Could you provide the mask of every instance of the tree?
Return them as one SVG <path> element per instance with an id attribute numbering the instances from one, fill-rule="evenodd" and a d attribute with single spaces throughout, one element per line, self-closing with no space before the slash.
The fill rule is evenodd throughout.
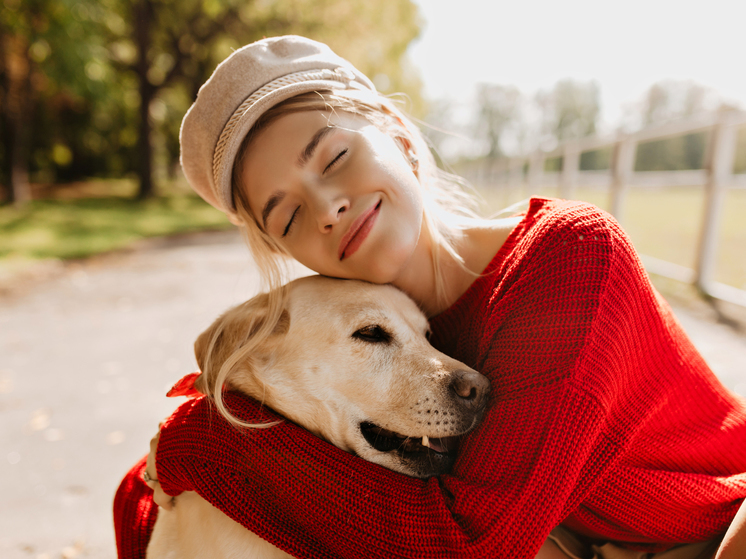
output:
<path id="1" fill-rule="evenodd" d="M 21 205 L 32 197 L 28 177 L 29 133 L 33 107 L 33 102 L 31 82 L 32 66 L 29 54 L 31 38 L 33 34 L 29 20 L 24 13 L 16 14 L 12 7 L 8 9 L 12 12 L 4 11 L 0 30 L 2 62 L 2 95 L 3 139 L 4 151 L 3 158 L 6 168 L 2 182 L 7 185 L 4 199 Z"/>
<path id="2" fill-rule="evenodd" d="M 419 32 L 416 8 L 410 0 L 388 0 L 374 3 L 364 0 L 278 0 L 274 2 L 243 0 L 137 0 L 133 3 L 123 0 L 107 0 L 113 2 L 126 25 L 109 39 L 111 59 L 124 71 L 137 76 L 139 98 L 138 169 L 140 199 L 153 194 L 153 124 L 168 148 L 165 155 L 171 168 L 178 156 L 177 132 L 181 116 L 215 66 L 233 50 L 262 37 L 291 33 L 305 35 L 328 44 L 341 55 L 349 59 L 384 88 L 403 87 L 414 93 L 415 102 L 419 101 L 419 82 L 402 64 L 406 48 Z M 165 99 L 183 104 L 175 111 Z"/>
<path id="3" fill-rule="evenodd" d="M 475 137 L 483 142 L 487 147 L 487 157 L 494 158 L 504 155 L 501 146 L 501 139 L 508 128 L 518 122 L 520 118 L 520 106 L 522 102 L 522 96 L 518 89 L 513 86 L 509 86 L 489 84 L 480 84 L 477 89 L 477 118 L 474 129 Z"/>
<path id="4" fill-rule="evenodd" d="M 714 91 L 690 81 L 667 80 L 651 85 L 638 109 L 638 118 L 641 127 L 656 125 L 674 120 L 687 118 L 716 108 L 719 101 Z M 706 133 L 696 133 L 640 144 L 637 151 L 636 170 L 641 171 L 698 169 L 703 167 L 708 138 Z"/>
<path id="5" fill-rule="evenodd" d="M 90 77 L 105 70 L 100 62 L 102 47 L 97 20 L 102 14 L 95 0 L 5 0 L 0 23 L 0 116 L 2 120 L 4 149 L 0 159 L 5 200 L 21 203 L 31 198 L 29 175 L 33 171 L 47 170 L 49 177 L 54 172 L 77 165 L 84 151 L 75 147 L 76 141 L 82 149 L 85 132 L 90 128 L 91 109 L 97 98 L 109 99 L 111 84 L 102 79 L 95 80 Z"/>
<path id="6" fill-rule="evenodd" d="M 177 167 L 179 150 L 178 135 L 181 119 L 202 85 L 218 63 L 236 49 L 262 37 L 295 32 L 325 42 L 372 78 L 381 91 L 403 90 L 409 93 L 411 109 L 421 112 L 420 82 L 405 60 L 406 48 L 419 32 L 419 20 L 412 0 L 387 0 L 373 3 L 363 0 L 101 0 L 5 0 L 0 19 L 0 120 L 4 145 L 0 153 L 0 199 L 21 201 L 30 197 L 29 182 L 71 180 L 94 175 L 119 177 L 134 172 L 139 179 L 139 198 L 151 196 L 160 169 Z"/>
<path id="7" fill-rule="evenodd" d="M 705 87 L 690 81 L 665 80 L 652 85 L 647 92 L 641 108 L 643 126 L 648 126 L 665 122 L 680 118 L 685 118 L 714 108 L 713 102 L 717 96 L 712 91 Z"/>
<path id="8" fill-rule="evenodd" d="M 600 110 L 600 92 L 598 86 L 595 82 L 579 82 L 569 79 L 558 81 L 551 92 L 540 92 L 537 96 L 537 103 L 542 113 L 542 133 L 545 138 L 555 142 L 561 142 L 568 139 L 588 136 L 595 133 Z"/>

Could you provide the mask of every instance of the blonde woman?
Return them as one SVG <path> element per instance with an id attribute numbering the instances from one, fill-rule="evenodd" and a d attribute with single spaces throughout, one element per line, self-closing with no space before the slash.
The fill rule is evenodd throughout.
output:
<path id="1" fill-rule="evenodd" d="M 485 374 L 492 381 L 491 403 L 482 426 L 464 439 L 453 473 L 428 480 L 407 478 L 343 453 L 287 421 L 249 438 L 233 425 L 260 423 L 268 418 L 257 402 L 221 392 L 228 371 L 219 372 L 210 399 L 198 399 L 182 406 L 161 430 L 154 470 L 146 472 L 160 498 L 192 489 L 264 539 L 298 557 L 398 557 L 533 558 L 556 526 L 599 557 L 644 557 L 701 541 L 695 552 L 711 558 L 746 496 L 746 402 L 720 385 L 650 284 L 626 235 L 609 215 L 587 204 L 536 198 L 521 215 L 502 220 L 477 220 L 457 182 L 438 171 L 419 130 L 355 68 L 319 43 L 299 37 L 280 37 L 256 42 L 234 53 L 216 69 L 186 116 L 182 128 L 182 165 L 191 186 L 241 228 L 270 287 L 281 284 L 282 262 L 292 258 L 323 275 L 392 284 L 410 295 L 431 318 L 433 345 Z M 139 463 L 126 478 L 114 504 L 120 556 L 135 556 L 143 549 L 155 516 Z M 719 556 L 742 552 L 736 521 Z M 273 301 L 276 315 L 283 305 L 280 295 Z"/>

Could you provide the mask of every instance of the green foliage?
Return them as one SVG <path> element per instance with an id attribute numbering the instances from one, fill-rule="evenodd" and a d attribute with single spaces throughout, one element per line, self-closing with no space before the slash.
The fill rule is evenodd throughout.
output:
<path id="1" fill-rule="evenodd" d="M 556 157 L 546 158 L 544 162 L 544 172 L 550 173 L 553 172 L 561 172 L 563 168 L 563 158 L 561 155 Z"/>
<path id="2" fill-rule="evenodd" d="M 410 101 L 410 112 L 422 116 L 421 82 L 416 71 L 408 62 L 405 56 L 409 44 L 418 37 L 422 23 L 415 3 L 410 0 L 381 0 L 373 2 L 369 0 L 278 0 L 262 2 L 268 9 L 267 17 L 270 24 L 271 35 L 293 32 L 327 44 L 336 52 L 349 60 L 375 83 L 377 89 L 386 94 L 400 92 L 406 94 Z"/>
<path id="3" fill-rule="evenodd" d="M 639 126 L 644 127 L 687 118 L 715 109 L 718 103 L 714 92 L 705 87 L 690 81 L 665 80 L 654 84 L 649 88 L 640 111 L 640 121 Z M 635 167 L 636 171 L 689 170 L 703 168 L 710 138 L 708 133 L 696 133 L 638 144 Z"/>
<path id="4" fill-rule="evenodd" d="M 221 60 L 243 45 L 266 36 L 295 33 L 323 41 L 367 73 L 383 92 L 403 91 L 410 97 L 410 110 L 422 113 L 421 85 L 415 71 L 406 64 L 405 53 L 410 42 L 419 35 L 420 21 L 413 0 L 388 0 L 373 2 L 366 0 L 5 0 L 0 21 L 3 43 L 0 70 L 5 85 L 14 60 L 10 60 L 8 45 L 15 45 L 14 56 L 27 61 L 32 74 L 32 103 L 28 110 L 30 135 L 29 160 L 32 182 L 70 181 L 89 176 L 120 177 L 130 175 L 138 169 L 137 145 L 141 135 L 138 124 L 143 79 L 154 95 L 147 109 L 154 133 L 150 143 L 155 151 L 156 179 L 170 175 L 178 162 L 178 133 L 181 119 L 201 86 Z M 135 15 L 145 13 L 149 34 L 144 64 L 138 65 L 138 35 L 143 29 Z M 4 176 L 8 176 L 9 155 L 1 153 L 0 162 Z M 8 97 L 3 89 L 0 98 Z"/>
<path id="5" fill-rule="evenodd" d="M 362 0 L 278 0 L 274 1 L 248 0 L 139 0 L 148 4 L 152 13 L 152 35 L 148 58 L 147 81 L 158 92 L 149 112 L 156 131 L 156 144 L 162 146 L 162 163 L 167 166 L 175 166 L 178 155 L 178 133 L 182 117 L 195 98 L 198 90 L 219 63 L 236 49 L 265 36 L 297 34 L 324 42 L 380 84 L 387 85 L 385 91 L 400 90 L 407 92 L 415 102 L 420 102 L 420 83 L 403 66 L 403 57 L 408 45 L 420 33 L 415 5 L 409 0 L 389 0 L 373 3 Z M 129 23 L 110 37 L 110 57 L 122 67 L 136 73 L 132 52 L 136 50 L 133 24 Z M 130 2 L 123 0 L 108 0 L 125 21 L 129 19 Z"/>
<path id="6" fill-rule="evenodd" d="M 5 50 L 2 66 L 5 70 L 3 89 L 5 94 L 16 85 L 12 83 L 15 78 L 10 68 L 25 63 L 29 66 L 30 87 L 24 104 L 31 130 L 31 144 L 29 148 L 29 169 L 34 180 L 44 182 L 72 179 L 87 175 L 122 173 L 127 167 L 127 148 L 133 144 L 131 100 L 126 97 L 130 84 L 119 78 L 109 63 L 104 38 L 100 31 L 106 13 L 103 6 L 92 0 L 25 0 L 5 3 L 2 22 L 6 46 L 11 43 L 15 48 Z"/>
<path id="7" fill-rule="evenodd" d="M 635 171 L 664 171 L 700 169 L 704 167 L 705 153 L 709 140 L 709 133 L 702 132 L 642 143 L 637 146 L 635 165 Z"/>
<path id="8" fill-rule="evenodd" d="M 581 153 L 579 165 L 579 169 L 582 171 L 597 171 L 610 169 L 613 155 L 613 149 L 610 147 L 597 150 L 589 151 Z"/>

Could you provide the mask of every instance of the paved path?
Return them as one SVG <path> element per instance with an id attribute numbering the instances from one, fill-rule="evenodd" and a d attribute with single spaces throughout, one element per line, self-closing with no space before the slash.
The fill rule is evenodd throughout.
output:
<path id="1" fill-rule="evenodd" d="M 124 473 L 146 450 L 159 421 L 181 402 L 165 399 L 165 391 L 181 376 L 196 369 L 191 347 L 194 339 L 224 309 L 251 296 L 259 289 L 258 278 L 238 235 L 230 232 L 151 242 L 131 252 L 105 256 L 65 267 L 44 281 L 29 281 L 0 298 L 0 535 L 0 557 L 7 559 L 51 559 L 81 557 L 112 559 L 116 558 L 111 513 L 113 495 Z M 746 396 L 746 339 L 725 326 L 707 322 L 681 308 L 677 313 L 693 339 L 726 384 Z"/>

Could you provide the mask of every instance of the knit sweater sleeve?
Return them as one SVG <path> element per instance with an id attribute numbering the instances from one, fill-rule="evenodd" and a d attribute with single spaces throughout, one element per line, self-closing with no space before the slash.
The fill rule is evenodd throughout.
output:
<path id="1" fill-rule="evenodd" d="M 491 404 L 483 424 L 466 438 L 452 474 L 426 480 L 411 479 L 349 455 L 287 421 L 267 430 L 240 431 L 227 425 L 204 398 L 184 404 L 163 428 L 157 455 L 158 475 L 167 494 L 193 489 L 238 522 L 297 557 L 500 557 L 533 558 L 551 529 L 575 509 L 615 463 L 632 432 L 610 432 L 608 419 L 625 380 L 612 378 L 605 370 L 619 374 L 625 368 L 606 361 L 625 358 L 623 353 L 605 351 L 611 339 L 626 327 L 629 308 L 615 304 L 631 287 L 609 279 L 643 273 L 626 241 L 619 244 L 620 231 L 606 217 L 585 211 L 565 212 L 522 235 L 504 269 L 490 278 L 488 288 L 470 294 L 476 301 L 465 307 L 475 315 L 469 327 L 454 335 L 453 352 L 489 377 L 493 387 Z M 250 399 L 230 393 L 227 400 L 236 415 L 251 423 L 274 417 Z M 444 331 L 461 324 L 455 315 L 444 319 Z M 608 308 L 619 309 L 609 324 Z M 603 324 L 599 324 L 600 309 L 604 309 Z"/>

